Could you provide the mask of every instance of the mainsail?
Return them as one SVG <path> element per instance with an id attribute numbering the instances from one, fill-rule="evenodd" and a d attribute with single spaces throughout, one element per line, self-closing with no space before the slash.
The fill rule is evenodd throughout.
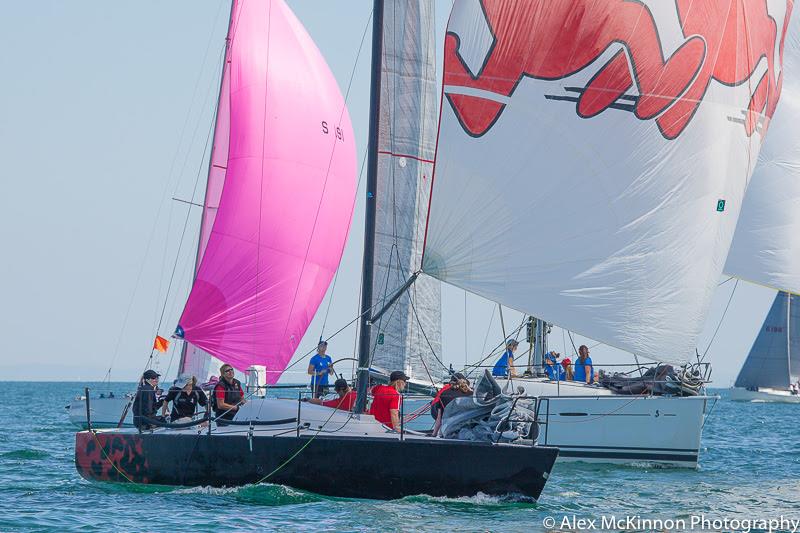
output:
<path id="1" fill-rule="evenodd" d="M 769 126 L 769 132 L 758 158 L 758 162 L 745 197 L 741 213 L 724 271 L 729 275 L 774 288 L 800 294 L 800 132 L 797 125 L 800 120 L 800 17 L 794 16 L 791 21 L 787 33 L 784 60 L 785 75 L 779 111 Z"/>
<path id="2" fill-rule="evenodd" d="M 792 383 L 796 382 L 800 376 L 800 302 L 796 297 L 784 292 L 779 292 L 749 353 L 735 383 L 735 387 L 750 388 L 764 387 L 785 389 Z"/>
<path id="3" fill-rule="evenodd" d="M 436 139 L 436 113 L 437 103 L 433 3 L 428 0 L 390 0 L 384 5 L 378 172 L 373 290 L 373 303 L 376 309 L 420 267 L 425 223 Z M 416 283 L 372 329 L 373 364 L 388 370 L 407 370 L 415 377 L 427 379 L 429 370 L 437 378 L 442 370 L 432 354 L 441 352 L 441 307 L 440 282 L 432 278 L 419 278 Z"/>
<path id="4" fill-rule="evenodd" d="M 304 28 L 282 0 L 258 1 L 234 1 L 222 96 L 215 140 L 227 139 L 227 150 L 216 143 L 212 165 L 219 166 L 219 173 L 211 173 L 201 243 L 200 266 L 178 326 L 178 333 L 194 346 L 242 370 L 254 363 L 267 366 L 269 383 L 275 383 L 302 338 L 327 289 L 340 260 L 352 215 L 352 200 L 355 193 L 355 152 L 353 132 L 342 95 L 325 61 Z M 217 215 L 208 217 L 218 196 Z"/>
<path id="5" fill-rule="evenodd" d="M 680 363 L 692 356 L 729 248 L 743 195 L 757 158 L 766 124 L 779 100 L 782 37 L 793 3 L 740 0 L 571 0 L 551 1 L 455 0 L 445 43 L 443 106 L 422 270 L 441 280 L 603 342 L 651 359 Z"/>

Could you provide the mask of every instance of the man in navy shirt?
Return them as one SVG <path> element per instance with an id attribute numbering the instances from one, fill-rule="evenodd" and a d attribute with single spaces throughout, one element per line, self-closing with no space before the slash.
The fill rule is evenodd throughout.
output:
<path id="1" fill-rule="evenodd" d="M 324 393 L 324 388 L 328 386 L 328 376 L 333 373 L 332 360 L 330 356 L 326 355 L 327 345 L 327 341 L 320 341 L 317 348 L 317 353 L 310 359 L 310 363 L 308 367 L 308 374 L 311 375 L 311 389 L 315 398 L 321 397 Z"/>

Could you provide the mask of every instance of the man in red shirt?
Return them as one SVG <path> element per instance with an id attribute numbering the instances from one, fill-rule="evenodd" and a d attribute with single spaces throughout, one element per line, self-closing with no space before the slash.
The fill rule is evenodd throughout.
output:
<path id="1" fill-rule="evenodd" d="M 352 390 L 345 379 L 340 378 L 335 381 L 334 388 L 339 397 L 332 400 L 323 401 L 318 398 L 312 398 L 308 400 L 311 403 L 328 407 L 350 411 L 352 410 L 357 398 L 357 393 Z"/>
<path id="2" fill-rule="evenodd" d="M 387 385 L 378 385 L 372 388 L 372 393 L 373 399 L 370 414 L 374 416 L 378 421 L 392 428 L 396 431 L 400 431 L 401 427 L 400 418 L 400 404 L 402 400 L 400 392 L 404 390 L 409 379 L 402 371 L 395 371 L 390 374 L 390 383 Z"/>

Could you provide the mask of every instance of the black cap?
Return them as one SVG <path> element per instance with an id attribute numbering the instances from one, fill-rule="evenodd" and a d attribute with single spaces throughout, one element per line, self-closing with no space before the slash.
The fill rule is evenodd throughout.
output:
<path id="1" fill-rule="evenodd" d="M 320 340 L 318 344 L 318 347 L 327 346 L 328 344 L 328 342 L 324 340 Z"/>
<path id="2" fill-rule="evenodd" d="M 334 386 L 334 390 L 344 389 L 348 388 L 349 385 L 346 379 L 342 378 L 340 378 L 335 381 Z"/>
<path id="3" fill-rule="evenodd" d="M 160 374 L 151 369 L 147 370 L 143 373 L 143 379 L 152 379 L 160 377 Z"/>
<path id="4" fill-rule="evenodd" d="M 390 382 L 391 382 L 398 380 L 402 380 L 400 379 L 407 381 L 410 379 L 403 371 L 394 371 L 391 373 L 389 378 Z"/>

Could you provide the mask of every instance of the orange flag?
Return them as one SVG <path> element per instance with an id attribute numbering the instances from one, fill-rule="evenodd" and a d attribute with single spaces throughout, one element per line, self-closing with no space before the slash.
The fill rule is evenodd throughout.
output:
<path id="1" fill-rule="evenodd" d="M 154 349 L 160 352 L 167 352 L 169 345 L 169 341 L 162 337 L 157 335 L 154 340 L 153 349 Z"/>

